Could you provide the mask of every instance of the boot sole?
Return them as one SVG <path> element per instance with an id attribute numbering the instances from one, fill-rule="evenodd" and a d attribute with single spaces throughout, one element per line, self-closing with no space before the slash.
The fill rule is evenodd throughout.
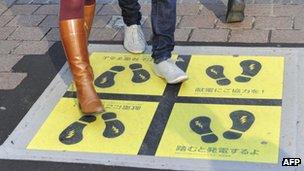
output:
<path id="1" fill-rule="evenodd" d="M 106 109 L 100 110 L 102 111 L 90 112 L 92 113 L 84 112 L 82 110 L 80 104 L 78 104 L 78 106 L 81 111 L 84 115 L 96 115 L 101 114 L 107 111 L 104 110 Z"/>

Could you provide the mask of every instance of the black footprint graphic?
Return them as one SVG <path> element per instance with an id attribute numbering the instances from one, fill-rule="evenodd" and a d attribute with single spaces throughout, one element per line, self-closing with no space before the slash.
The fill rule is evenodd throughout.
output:
<path id="1" fill-rule="evenodd" d="M 142 68 L 142 65 L 138 63 L 134 63 L 136 64 L 131 64 L 129 67 L 133 72 L 132 82 L 137 83 L 141 83 L 145 82 L 150 79 L 150 75 L 149 72 Z"/>
<path id="2" fill-rule="evenodd" d="M 210 127 L 211 119 L 207 117 L 203 116 L 202 117 L 198 117 L 193 119 L 190 123 L 190 127 L 192 130 L 193 131 L 198 134 L 201 135 L 201 140 L 206 143 L 213 143 L 217 141 L 218 139 L 218 138 L 212 131 Z"/>
<path id="3" fill-rule="evenodd" d="M 229 129 L 232 129 L 223 133 L 224 138 L 229 139 L 238 139 L 243 135 L 241 134 L 247 131 L 255 121 L 255 118 L 253 114 L 247 111 L 239 110 L 240 111 L 235 111 L 230 114 L 230 117 L 233 123 L 232 127 Z M 237 131 L 239 132 L 234 132 Z M 241 131 L 242 133 L 240 133 Z"/>
<path id="4" fill-rule="evenodd" d="M 103 88 L 107 88 L 112 86 L 116 83 L 115 82 L 114 78 L 117 73 L 122 71 L 125 70 L 125 67 L 121 66 L 115 66 L 113 67 L 109 70 L 100 75 L 94 82 L 94 84 L 98 87 Z"/>
<path id="5" fill-rule="evenodd" d="M 218 85 L 225 86 L 223 85 L 228 85 L 232 82 L 229 79 L 228 80 L 224 74 L 224 67 L 220 65 L 214 65 L 209 67 L 206 70 L 206 74 L 211 78 L 216 80 Z"/>
<path id="6" fill-rule="evenodd" d="M 117 117 L 115 113 L 104 113 L 102 116 L 102 118 L 105 122 L 106 123 L 106 127 L 103 133 L 103 136 L 107 138 L 115 138 L 119 136 L 124 133 L 125 128 L 122 122 L 118 120 L 117 121 Z"/>
<path id="7" fill-rule="evenodd" d="M 242 74 L 234 79 L 238 82 L 249 82 L 252 78 L 253 77 L 257 75 L 261 69 L 262 67 L 261 63 L 257 62 L 259 61 L 249 60 L 244 60 L 246 61 L 242 61 L 240 64 L 243 70 Z"/>
<path id="8" fill-rule="evenodd" d="M 96 117 L 92 115 L 87 115 L 89 116 L 83 116 L 77 121 L 68 126 L 65 130 L 63 130 L 59 137 L 59 141 L 64 144 L 68 145 L 72 145 L 80 142 L 83 138 L 83 130 L 87 125 L 88 124 L 94 122 L 96 119 Z"/>

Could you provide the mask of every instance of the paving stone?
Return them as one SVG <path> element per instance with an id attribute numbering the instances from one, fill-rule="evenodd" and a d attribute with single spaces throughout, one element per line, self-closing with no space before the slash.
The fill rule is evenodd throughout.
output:
<path id="1" fill-rule="evenodd" d="M 254 4 L 250 5 L 252 4 L 248 5 L 247 5 L 245 9 L 245 15 L 252 16 L 273 16 L 273 5 L 266 5 Z"/>
<path id="2" fill-rule="evenodd" d="M 18 41 L 0 40 L 0 54 L 8 54 L 12 52 L 19 44 L 20 42 Z"/>
<path id="3" fill-rule="evenodd" d="M 224 17 L 223 19 L 222 17 L 222 19 L 217 21 L 216 26 L 216 28 L 220 28 L 237 29 L 251 29 L 253 26 L 254 21 L 254 17 L 248 16 L 249 17 L 245 17 L 244 21 L 240 22 L 233 23 L 229 23 L 223 22 Z"/>
<path id="4" fill-rule="evenodd" d="M 200 9 L 200 5 L 198 4 L 191 4 L 185 3 L 187 4 L 178 4 L 177 7 L 177 15 L 197 15 L 199 13 Z"/>
<path id="5" fill-rule="evenodd" d="M 99 41 L 108 40 L 112 40 L 115 36 L 118 31 L 118 30 L 106 27 L 104 28 L 92 28 L 90 36 L 90 39 L 88 40 Z"/>
<path id="6" fill-rule="evenodd" d="M 230 37 L 229 42 L 233 42 L 250 43 L 266 43 L 268 42 L 268 38 L 269 32 L 268 30 L 232 30 L 231 33 Z"/>
<path id="7" fill-rule="evenodd" d="M 227 9 L 226 5 L 222 4 L 205 4 L 200 6 L 200 13 L 198 14 L 203 15 L 214 18 L 219 18 L 226 15 L 226 11 Z"/>
<path id="8" fill-rule="evenodd" d="M 24 14 L 25 15 L 29 15 L 33 13 L 40 5 L 14 5 L 8 9 L 3 15 L 20 15 Z"/>
<path id="9" fill-rule="evenodd" d="M 41 40 L 46 34 L 50 29 L 51 28 L 41 27 L 18 27 L 15 32 L 9 36 L 8 40 Z"/>
<path id="10" fill-rule="evenodd" d="M 12 67 L 24 56 L 16 55 L 11 55 L 7 54 L 5 55 L 1 54 L 0 57 L 0 72 L 8 72 L 12 70 Z"/>
<path id="11" fill-rule="evenodd" d="M 304 43 L 304 30 L 274 30 L 273 32 L 272 30 L 271 42 L 276 43 Z"/>
<path id="12" fill-rule="evenodd" d="M 8 38 L 10 34 L 11 34 L 18 28 L 16 27 L 0 27 L 0 40 L 4 40 Z"/>
<path id="13" fill-rule="evenodd" d="M 302 0 L 292 0 L 292 3 L 295 4 L 299 4 L 303 5 L 304 3 L 304 1 Z"/>
<path id="14" fill-rule="evenodd" d="M 175 34 L 175 41 L 187 41 L 189 38 L 190 32 L 191 34 L 191 29 L 176 29 Z"/>
<path id="15" fill-rule="evenodd" d="M 109 15 L 105 16 L 95 16 L 93 24 L 93 27 L 97 27 L 102 28 L 106 26 L 109 22 L 111 20 L 111 16 L 107 16 Z"/>
<path id="16" fill-rule="evenodd" d="M 255 0 L 255 3 L 258 4 L 292 4 L 292 1 L 290 0 Z"/>
<path id="17" fill-rule="evenodd" d="M 179 27 L 180 28 L 214 28 L 214 27 L 216 20 L 213 19 L 202 15 L 199 15 L 195 16 L 183 16 L 180 22 Z"/>
<path id="18" fill-rule="evenodd" d="M 24 26 L 29 27 L 34 26 L 38 26 L 46 16 L 47 15 L 17 15 L 14 19 L 9 22 L 6 26 Z"/>
<path id="19" fill-rule="evenodd" d="M 121 15 L 121 10 L 119 6 L 120 5 L 114 4 L 116 5 L 109 4 L 111 5 L 104 5 L 98 13 L 98 15 Z"/>
<path id="20" fill-rule="evenodd" d="M 303 17 L 295 17 L 294 22 L 294 28 L 297 29 L 303 29 L 304 31 L 304 21 Z"/>
<path id="21" fill-rule="evenodd" d="M 6 9 L 7 11 L 8 6 L 3 4 L 0 2 L 0 16 Z"/>
<path id="22" fill-rule="evenodd" d="M 60 38 L 59 28 L 52 28 L 42 40 L 45 41 L 58 41 L 62 40 Z"/>
<path id="23" fill-rule="evenodd" d="M 59 27 L 59 17 L 56 15 L 47 15 L 45 19 L 43 20 L 39 26 L 42 27 Z"/>
<path id="24" fill-rule="evenodd" d="M 27 74 L 25 73 L 10 73 L 0 72 L 0 90 L 10 90 L 14 89 L 21 83 L 24 78 L 26 78 Z"/>
<path id="25" fill-rule="evenodd" d="M 123 27 L 124 27 L 124 23 L 123 18 L 121 15 L 112 15 L 111 19 L 110 20 L 107 25 L 108 28 L 119 29 Z"/>
<path id="26" fill-rule="evenodd" d="M 34 14 L 50 15 L 57 15 L 59 10 L 59 5 L 42 5 Z"/>
<path id="27" fill-rule="evenodd" d="M 24 41 L 14 50 L 13 54 L 45 54 L 48 50 L 54 43 L 55 42 L 45 41 Z"/>
<path id="28" fill-rule="evenodd" d="M 11 20 L 15 17 L 13 16 L 4 15 L 0 16 L 0 27 L 1 27 L 5 25 Z"/>
<path id="29" fill-rule="evenodd" d="M 304 5 L 275 5 L 273 8 L 273 12 L 274 16 L 296 16 L 303 15 L 304 11 Z"/>
<path id="30" fill-rule="evenodd" d="M 292 18 L 290 17 L 256 17 L 255 22 L 255 28 L 258 29 L 274 30 L 277 29 L 292 29 Z"/>
<path id="31" fill-rule="evenodd" d="M 226 42 L 228 37 L 229 31 L 228 29 L 194 29 L 189 41 L 192 42 Z"/>

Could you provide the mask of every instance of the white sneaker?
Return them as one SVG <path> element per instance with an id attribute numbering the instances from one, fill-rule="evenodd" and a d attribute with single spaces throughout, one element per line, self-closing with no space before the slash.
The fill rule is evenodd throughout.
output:
<path id="1" fill-rule="evenodd" d="M 168 60 L 163 61 L 158 64 L 155 64 L 154 62 L 154 71 L 156 75 L 160 77 L 165 79 L 169 84 L 176 84 L 184 81 L 188 79 L 188 77 L 185 72 L 180 69 L 175 63 L 172 59 L 168 59 Z"/>
<path id="2" fill-rule="evenodd" d="M 140 25 L 133 25 L 129 26 L 125 26 L 124 31 L 124 48 L 128 51 L 132 53 L 143 53 L 145 50 L 146 45 L 146 41 L 141 27 Z"/>

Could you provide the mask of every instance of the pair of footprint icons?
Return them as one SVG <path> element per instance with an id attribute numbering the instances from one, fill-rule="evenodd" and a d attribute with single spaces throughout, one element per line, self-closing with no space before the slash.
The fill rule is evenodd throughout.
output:
<path id="1" fill-rule="evenodd" d="M 259 73 L 262 67 L 261 63 L 257 62 L 259 61 L 251 60 L 245 60 L 240 63 L 240 65 L 243 70 L 240 76 L 235 77 L 235 81 L 240 83 L 244 83 L 248 82 L 255 76 Z M 221 86 L 225 86 L 230 84 L 232 82 L 225 76 L 224 71 L 224 67 L 220 65 L 215 65 L 208 67 L 206 70 L 206 74 L 211 78 L 215 80 L 216 80 L 217 84 Z"/>
<path id="2" fill-rule="evenodd" d="M 223 133 L 223 137 L 230 140 L 233 140 L 241 138 L 242 134 L 244 133 L 251 127 L 255 120 L 255 118 L 253 114 L 247 111 L 241 110 L 237 110 L 239 111 L 235 111 L 230 114 L 230 117 L 233 123 L 231 129 Z M 210 126 L 211 124 L 211 120 L 209 117 L 203 116 L 199 116 L 201 117 L 197 117 L 192 120 L 191 121 L 189 125 L 192 131 L 193 131 L 201 136 L 201 140 L 206 143 L 214 143 L 218 141 L 218 137 L 213 132 Z"/>
<path id="3" fill-rule="evenodd" d="M 95 121 L 96 121 L 96 116 L 92 115 L 86 115 L 88 116 L 83 116 L 77 121 L 68 126 L 67 128 L 63 130 L 59 136 L 59 141 L 64 144 L 67 145 L 71 145 L 79 143 L 83 138 L 83 131 L 86 126 Z M 123 134 L 125 130 L 124 124 L 120 121 L 117 119 L 117 115 L 115 113 L 107 112 L 109 113 L 104 113 L 101 118 L 105 121 L 106 127 L 102 134 L 103 134 L 104 137 L 109 138 L 115 138 Z"/>
<path id="4" fill-rule="evenodd" d="M 94 83 L 97 87 L 104 88 L 112 87 L 115 83 L 115 76 L 119 73 L 125 70 L 125 67 L 123 66 L 114 66 L 107 71 L 103 73 L 96 79 L 95 79 Z M 142 65 L 138 63 L 134 63 L 134 64 L 129 65 L 130 70 L 131 69 L 133 73 L 132 82 L 137 83 L 142 83 L 148 81 L 150 78 L 150 74 L 147 70 L 143 69 Z"/>

